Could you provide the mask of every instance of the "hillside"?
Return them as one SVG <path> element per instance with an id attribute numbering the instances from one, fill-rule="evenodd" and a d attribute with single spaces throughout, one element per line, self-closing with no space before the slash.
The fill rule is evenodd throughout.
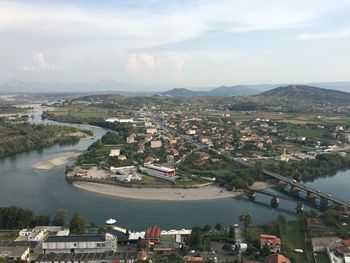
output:
<path id="1" fill-rule="evenodd" d="M 171 90 L 160 93 L 160 95 L 165 96 L 181 96 L 186 97 L 207 96 L 219 96 L 217 97 L 224 96 L 247 96 L 254 95 L 259 93 L 259 91 L 245 86 L 222 86 L 220 87 L 211 89 L 207 91 L 194 91 L 189 89 L 183 88 L 175 88 Z"/>
<path id="2" fill-rule="evenodd" d="M 306 103 L 314 103 L 321 104 L 334 103 L 345 104 L 350 104 L 350 93 L 336 90 L 325 89 L 317 87 L 304 85 L 287 85 L 289 86 L 280 87 L 255 95 L 261 99 L 282 100 L 291 102 Z"/>

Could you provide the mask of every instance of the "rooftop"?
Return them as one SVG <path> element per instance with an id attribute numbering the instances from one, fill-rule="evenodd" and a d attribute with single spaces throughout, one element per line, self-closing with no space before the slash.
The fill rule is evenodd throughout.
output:
<path id="1" fill-rule="evenodd" d="M 93 236 L 49 236 L 44 242 L 44 243 L 57 242 L 100 242 L 105 241 L 105 236 L 103 235 L 95 235 Z"/>
<path id="2" fill-rule="evenodd" d="M 130 259 L 136 259 L 137 257 L 137 252 L 131 252 L 127 251 L 119 252 L 115 252 L 109 251 L 111 252 L 97 253 L 57 253 L 41 254 L 37 257 L 36 262 L 42 262 L 44 261 L 49 262 L 80 261 L 95 261 L 108 260 L 121 259 L 125 260 Z"/>

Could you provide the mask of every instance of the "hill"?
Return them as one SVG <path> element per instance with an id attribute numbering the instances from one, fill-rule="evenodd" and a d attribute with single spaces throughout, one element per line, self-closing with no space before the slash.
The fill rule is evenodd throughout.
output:
<path id="1" fill-rule="evenodd" d="M 287 85 L 289 86 L 280 87 L 261 93 L 255 96 L 262 99 L 281 100 L 292 102 L 303 103 L 303 102 L 308 103 L 326 104 L 328 103 L 350 104 L 350 93 L 336 90 L 325 89 L 317 87 L 304 85 Z"/>
<path id="2" fill-rule="evenodd" d="M 220 87 L 211 89 L 207 91 L 194 91 L 189 89 L 183 88 L 175 88 L 171 90 L 159 93 L 159 95 L 166 96 L 181 96 L 185 97 L 212 96 L 247 96 L 254 95 L 259 93 L 259 91 L 245 86 L 222 86 Z"/>

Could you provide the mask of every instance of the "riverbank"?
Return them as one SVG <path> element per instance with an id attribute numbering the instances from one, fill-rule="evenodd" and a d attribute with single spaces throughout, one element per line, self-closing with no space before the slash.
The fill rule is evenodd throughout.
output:
<path id="1" fill-rule="evenodd" d="M 61 166 L 66 164 L 73 158 L 75 158 L 79 156 L 81 154 L 78 152 L 66 152 L 52 159 L 43 161 L 41 162 L 35 163 L 32 167 L 36 169 L 45 170 L 49 170 L 54 168 L 58 166 Z"/>
<path id="2" fill-rule="evenodd" d="M 238 197 L 244 193 L 240 190 L 236 191 L 228 191 L 223 188 L 218 187 L 214 185 L 211 185 L 200 188 L 192 188 L 188 189 L 178 188 L 132 188 L 113 185 L 85 182 L 73 182 L 74 186 L 80 189 L 104 195 L 128 199 L 162 201 L 186 201 L 211 200 Z M 257 182 L 252 185 L 252 189 L 266 189 L 270 184 L 263 182 Z"/>

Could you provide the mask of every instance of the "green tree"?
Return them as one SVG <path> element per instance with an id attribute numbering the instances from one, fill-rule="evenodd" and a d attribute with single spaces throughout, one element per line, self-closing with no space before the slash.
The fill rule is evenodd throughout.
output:
<path id="1" fill-rule="evenodd" d="M 284 214 L 280 214 L 277 219 L 278 223 L 282 226 L 285 226 L 287 224 L 288 220 L 286 215 Z"/>
<path id="2" fill-rule="evenodd" d="M 230 226 L 229 231 L 229 237 L 231 238 L 235 238 L 235 228 L 232 226 Z"/>
<path id="3" fill-rule="evenodd" d="M 215 229 L 219 231 L 223 229 L 223 227 L 221 223 L 217 223 L 215 226 Z"/>
<path id="4" fill-rule="evenodd" d="M 211 229 L 210 224 L 209 226 L 208 224 L 204 226 L 203 229 L 204 232 L 209 232 Z"/>
<path id="5" fill-rule="evenodd" d="M 200 228 L 201 227 L 193 227 L 191 234 L 188 240 L 189 242 L 190 247 L 196 249 L 202 249 L 204 245 L 204 242 L 202 232 Z"/>
<path id="6" fill-rule="evenodd" d="M 266 243 L 263 247 L 262 251 L 262 255 L 266 257 L 267 256 L 271 254 L 271 252 L 270 248 Z"/>
<path id="7" fill-rule="evenodd" d="M 246 212 L 242 213 L 239 217 L 239 221 L 243 223 L 244 227 L 244 231 L 246 231 L 247 227 L 248 228 L 252 221 L 252 218 L 250 214 Z"/>
<path id="8" fill-rule="evenodd" d="M 67 214 L 67 210 L 65 209 L 59 209 L 56 213 L 52 221 L 52 225 L 59 226 L 65 226 L 66 224 Z"/>
<path id="9" fill-rule="evenodd" d="M 33 220 L 31 224 L 33 227 L 38 226 L 46 226 L 50 225 L 51 220 L 50 219 L 50 215 L 46 215 L 40 214 L 42 215 L 34 215 L 34 216 Z"/>
<path id="10" fill-rule="evenodd" d="M 86 225 L 84 217 L 83 217 L 78 213 L 77 213 L 71 218 L 70 223 L 70 230 L 72 234 L 84 234 L 85 232 Z"/>

